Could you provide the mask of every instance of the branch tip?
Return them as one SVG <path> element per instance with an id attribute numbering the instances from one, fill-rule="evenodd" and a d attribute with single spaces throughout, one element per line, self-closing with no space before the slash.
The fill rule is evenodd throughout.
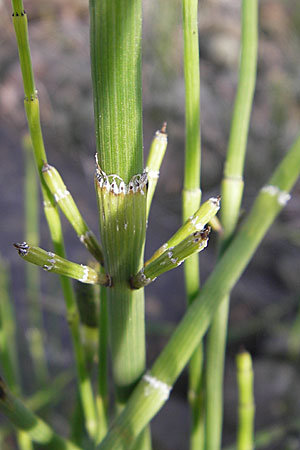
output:
<path id="1" fill-rule="evenodd" d="M 21 243 L 14 243 L 13 245 L 17 250 L 19 254 L 19 255 L 24 256 L 28 253 L 29 246 L 25 241 Z"/>
<path id="2" fill-rule="evenodd" d="M 166 120 L 165 123 L 164 121 L 161 129 L 160 132 L 164 134 L 166 134 L 167 124 Z"/>

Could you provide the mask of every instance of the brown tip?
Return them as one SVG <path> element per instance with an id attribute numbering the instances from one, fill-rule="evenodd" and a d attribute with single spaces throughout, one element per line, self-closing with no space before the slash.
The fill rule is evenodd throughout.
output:
<path id="1" fill-rule="evenodd" d="M 51 166 L 45 161 L 43 161 L 42 172 L 46 172 L 50 170 Z"/>
<path id="2" fill-rule="evenodd" d="M 165 121 L 162 126 L 162 127 L 160 131 L 161 133 L 166 134 L 167 122 Z"/>

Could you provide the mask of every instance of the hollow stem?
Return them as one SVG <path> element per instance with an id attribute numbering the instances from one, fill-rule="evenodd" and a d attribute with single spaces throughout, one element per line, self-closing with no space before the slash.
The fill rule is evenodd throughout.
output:
<path id="1" fill-rule="evenodd" d="M 233 113 L 227 154 L 222 185 L 222 203 L 221 218 L 223 230 L 222 239 L 220 245 L 220 253 L 224 251 L 233 235 L 239 215 L 244 186 L 243 173 L 249 126 L 256 78 L 257 58 L 258 26 L 258 0 L 242 0 L 242 27 L 241 56 L 239 74 L 239 79 Z M 206 447 L 211 450 L 217 450 L 221 449 L 223 413 L 223 378 L 230 295 L 226 295 L 221 303 L 213 321 L 208 335 L 206 377 Z"/>

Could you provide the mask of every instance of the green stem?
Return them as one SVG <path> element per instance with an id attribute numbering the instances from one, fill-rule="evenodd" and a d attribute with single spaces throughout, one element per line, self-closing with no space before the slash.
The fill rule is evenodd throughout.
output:
<path id="1" fill-rule="evenodd" d="M 243 192 L 243 172 L 249 127 L 256 77 L 258 30 L 258 0 L 242 0 L 242 31 L 241 56 L 238 87 L 233 112 L 227 156 L 224 171 L 224 177 L 222 183 L 222 202 L 221 215 L 223 230 L 221 245 L 221 253 L 225 250 L 234 232 L 238 219 Z M 224 297 L 212 323 L 208 338 L 207 364 L 206 375 L 206 401 L 207 406 L 206 429 L 206 448 L 210 450 L 217 450 L 221 449 L 223 413 L 223 377 L 230 295 Z"/>
<path id="2" fill-rule="evenodd" d="M 135 385 L 143 374 L 145 366 L 144 290 L 132 291 L 129 284 L 130 277 L 137 273 L 142 264 L 146 227 L 146 176 L 143 170 L 141 55 L 142 19 L 141 0 L 90 0 L 90 17 L 91 59 L 96 139 L 98 162 L 96 187 L 97 191 L 100 221 L 100 233 L 103 247 L 105 267 L 112 279 L 112 287 L 107 291 L 108 303 L 109 329 L 112 357 L 112 367 L 118 406 L 123 407 Z M 140 450 L 150 448 L 149 439 L 144 439 Z"/>
<path id="3" fill-rule="evenodd" d="M 99 163 L 102 169 L 108 174 L 118 174 L 127 184 L 132 176 L 142 172 L 143 168 L 142 116 L 141 79 L 141 0 L 90 0 L 91 59 L 94 101 L 96 141 Z"/>
<path id="4" fill-rule="evenodd" d="M 239 411 L 238 415 L 239 419 L 238 424 L 237 450 L 253 450 L 254 446 L 254 417 L 255 411 L 253 389 L 253 373 L 251 356 L 248 352 L 244 351 L 237 355 L 236 361 L 237 371 L 237 375 L 239 398 Z"/>
<path id="5" fill-rule="evenodd" d="M 168 399 L 170 389 L 189 360 L 207 330 L 214 314 L 224 298 L 224 294 L 228 294 L 237 282 L 266 233 L 285 204 L 289 197 L 288 193 L 295 183 L 300 173 L 300 136 L 279 166 L 270 180 L 268 185 L 262 188 L 245 222 L 217 264 L 214 271 L 207 281 L 186 313 L 166 346 L 155 362 L 150 373 L 146 374 L 136 388 L 122 413 L 117 417 L 103 442 L 97 448 L 101 450 L 124 450 L 130 448 L 131 443 L 150 421 Z"/>
<path id="6" fill-rule="evenodd" d="M 185 168 L 183 198 L 183 223 L 199 208 L 201 200 L 200 180 L 201 164 L 200 108 L 200 72 L 198 18 L 198 0 L 183 0 L 184 65 L 185 87 L 185 127 L 186 131 L 185 146 Z M 202 342 L 191 359 L 189 370 L 189 388 L 188 397 L 191 415 L 190 449 L 203 450 L 204 442 L 204 420 L 202 372 L 203 356 Z M 200 288 L 199 265 L 199 258 L 197 254 L 187 260 L 184 265 L 185 284 L 188 306 L 192 303 Z"/>
<path id="7" fill-rule="evenodd" d="M 47 424 L 36 416 L 29 410 L 11 393 L 2 379 L 0 377 L 0 411 L 19 429 L 27 433 L 33 441 L 50 450 L 79 450 L 79 448 L 70 442 L 57 435 Z"/>
<path id="8" fill-rule="evenodd" d="M 55 253 L 64 258 L 65 254 L 63 238 L 60 219 L 53 197 L 48 189 L 42 176 L 42 169 L 43 165 L 47 160 L 44 145 L 40 121 L 39 104 L 35 87 L 29 45 L 27 21 L 27 16 L 24 9 L 22 0 L 12 0 L 13 14 L 13 20 L 17 41 L 24 87 L 25 97 L 24 104 L 38 172 L 40 178 L 44 203 L 44 210 L 54 248 Z M 85 356 L 81 341 L 79 326 L 79 315 L 73 290 L 70 281 L 65 277 L 60 277 L 67 311 L 67 318 L 69 323 L 75 355 L 79 386 L 85 417 L 87 429 L 91 436 L 95 436 L 97 419 L 96 416 L 96 409 L 93 396 L 91 382 L 88 375 L 85 363 Z"/>
<path id="9" fill-rule="evenodd" d="M 29 347 L 36 377 L 40 385 L 45 385 L 49 375 L 47 365 L 44 344 L 43 321 L 42 312 L 40 302 L 40 281 L 38 269 L 31 265 L 26 265 L 26 282 L 27 300 L 29 308 L 29 324 L 28 335 Z M 32 243 L 32 245 L 39 246 L 39 201 L 38 182 L 32 152 L 32 146 L 30 136 L 27 134 L 23 139 L 23 145 L 25 157 L 25 239 Z"/>
<path id="10" fill-rule="evenodd" d="M 18 366 L 18 359 L 16 341 L 15 316 L 12 303 L 9 297 L 8 276 L 8 272 L 7 268 L 1 260 L 0 265 L 0 299 L 1 297 L 0 306 L 0 358 L 1 364 L 10 387 L 15 393 L 19 393 L 21 389 L 20 386 L 20 374 Z M 20 450 L 31 450 L 33 449 L 30 437 L 21 431 L 17 429 L 17 439 Z"/>
<path id="11" fill-rule="evenodd" d="M 98 330 L 99 328 L 98 343 L 98 387 L 96 401 L 98 413 L 99 427 L 99 441 L 101 441 L 107 432 L 108 424 L 108 400 L 109 402 L 108 393 L 108 366 L 108 322 L 107 299 L 107 289 L 101 286 L 100 291 L 100 303 L 98 323 L 99 323 Z"/>

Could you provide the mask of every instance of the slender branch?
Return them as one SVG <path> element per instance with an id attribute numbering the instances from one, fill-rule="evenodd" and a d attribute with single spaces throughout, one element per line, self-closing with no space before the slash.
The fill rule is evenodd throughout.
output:
<path id="1" fill-rule="evenodd" d="M 254 91 L 256 78 L 258 30 L 258 0 L 242 0 L 242 28 L 241 57 L 239 73 L 239 80 L 233 113 L 226 161 L 224 171 L 224 177 L 222 183 L 222 204 L 221 217 L 223 229 L 221 244 L 221 253 L 223 252 L 231 239 L 238 220 L 244 185 L 243 178 L 243 171 Z M 219 450 L 221 445 L 223 414 L 223 378 L 230 295 L 224 297 L 219 309 L 212 323 L 207 342 L 206 391 L 206 446 L 211 450 Z"/>
<path id="2" fill-rule="evenodd" d="M 48 252 L 38 247 L 28 245 L 26 242 L 14 244 L 14 246 L 17 250 L 20 256 L 25 260 L 36 265 L 43 267 L 44 270 L 73 278 L 83 283 L 92 284 L 101 284 L 105 286 L 110 286 L 111 280 L 108 275 L 99 273 L 89 266 L 77 264 L 69 261 L 57 255 L 52 252 Z"/>
<path id="3" fill-rule="evenodd" d="M 94 234 L 90 229 L 82 217 L 72 196 L 66 187 L 59 173 L 55 168 L 46 163 L 44 163 L 42 170 L 42 175 L 49 189 L 55 200 L 66 217 L 76 232 L 80 240 L 94 257 L 103 265 L 103 254 L 99 243 L 98 243 Z"/>

